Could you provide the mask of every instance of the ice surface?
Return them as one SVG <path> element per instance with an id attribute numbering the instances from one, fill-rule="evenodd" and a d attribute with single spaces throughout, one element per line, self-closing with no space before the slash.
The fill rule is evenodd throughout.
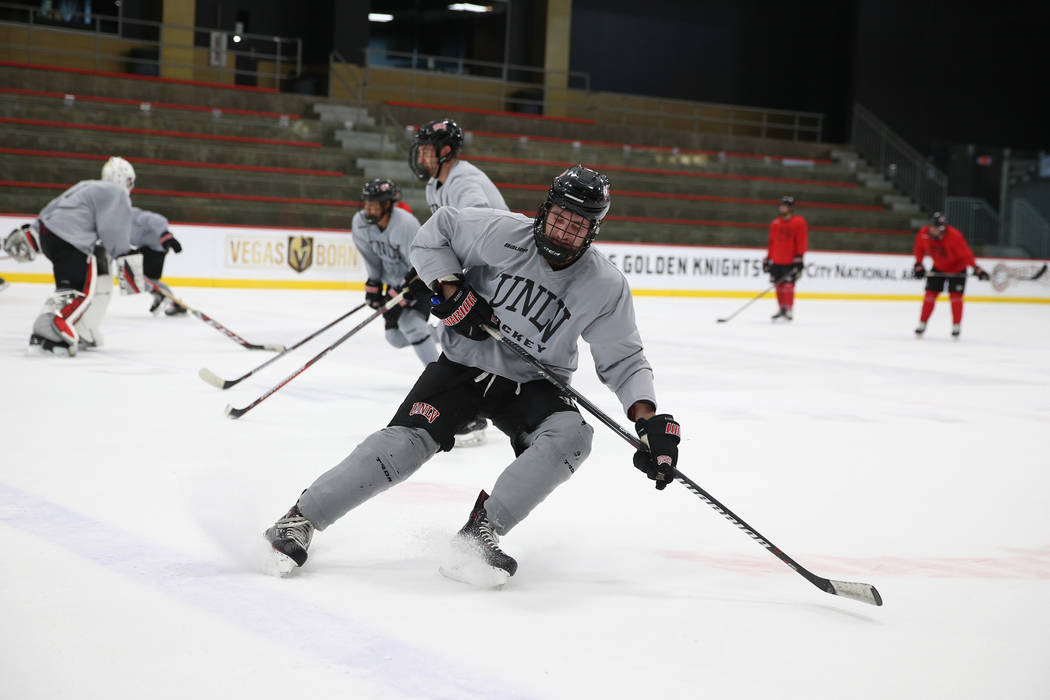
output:
<path id="1" fill-rule="evenodd" d="M 421 368 L 412 352 L 389 349 L 376 322 L 236 422 L 223 417 L 225 403 L 246 406 L 350 327 L 351 319 L 224 393 L 197 378 L 201 366 L 233 379 L 272 355 L 245 350 L 195 318 L 150 317 L 147 297 L 115 297 L 103 328 L 108 347 L 73 358 L 26 357 L 25 343 L 47 287 L 14 283 L 0 295 L 0 535 L 0 698 L 702 698 L 1050 698 L 1050 458 L 1050 305 L 968 304 L 960 341 L 949 339 L 949 309 L 943 299 L 921 341 L 912 336 L 919 303 L 798 301 L 794 325 L 771 325 L 772 301 L 759 302 L 728 324 L 715 324 L 741 301 L 640 298 L 635 302 L 662 403 L 683 425 L 680 468 L 775 544 L 819 576 L 874 584 L 886 600 L 879 609 L 822 593 L 681 486 L 658 492 L 631 465 L 629 446 L 597 422 L 594 450 L 585 466 L 500 543 L 521 568 L 502 590 L 474 590 L 436 573 L 480 488 L 489 489 L 512 450 L 494 433 L 483 447 L 440 454 L 410 479 L 315 536 L 308 566 L 283 580 L 267 575 L 268 553 L 261 535 L 312 480 L 388 419 Z M 359 302 L 357 293 L 181 289 L 176 293 L 251 341 L 291 344 Z M 597 381 L 585 351 L 573 386 L 619 419 L 618 400 Z"/>

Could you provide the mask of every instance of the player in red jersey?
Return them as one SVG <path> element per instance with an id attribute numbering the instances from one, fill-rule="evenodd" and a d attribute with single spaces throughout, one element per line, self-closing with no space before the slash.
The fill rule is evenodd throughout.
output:
<path id="1" fill-rule="evenodd" d="M 790 322 L 793 318 L 794 288 L 803 271 L 803 257 L 807 249 L 808 239 L 808 224 L 802 216 L 794 214 L 795 200 L 794 196 L 783 196 L 778 207 L 779 216 L 771 222 L 767 257 L 763 260 L 763 271 L 770 274 L 770 281 L 776 285 L 776 292 L 779 308 L 778 312 L 773 316 L 773 320 L 784 319 Z"/>
<path id="2" fill-rule="evenodd" d="M 960 335 L 963 306 L 963 292 L 965 287 L 967 268 L 972 266 L 974 275 L 981 280 L 989 280 L 989 274 L 976 264 L 975 258 L 962 233 L 956 228 L 946 224 L 946 217 L 940 212 L 934 212 L 930 223 L 919 230 L 914 247 L 915 262 L 914 274 L 917 279 L 927 277 L 926 290 L 918 325 L 915 330 L 916 337 L 921 337 L 926 329 L 927 322 L 933 311 L 937 296 L 948 286 L 953 322 L 951 334 L 956 338 Z M 924 265 L 925 256 L 933 258 L 933 266 L 928 277 Z"/>

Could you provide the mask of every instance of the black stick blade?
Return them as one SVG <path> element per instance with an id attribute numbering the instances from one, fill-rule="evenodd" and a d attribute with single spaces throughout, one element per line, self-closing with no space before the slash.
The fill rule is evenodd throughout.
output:
<path id="1" fill-rule="evenodd" d="M 827 593 L 878 606 L 882 606 L 883 602 L 881 596 L 875 587 L 864 583 L 847 582 L 832 580 L 827 580 L 829 587 L 825 589 Z"/>

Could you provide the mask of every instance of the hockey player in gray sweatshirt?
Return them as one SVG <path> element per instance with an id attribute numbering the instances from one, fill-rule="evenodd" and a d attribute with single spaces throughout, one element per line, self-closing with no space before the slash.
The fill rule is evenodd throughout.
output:
<path id="1" fill-rule="evenodd" d="M 458 158 L 464 142 L 463 131 L 453 119 L 445 118 L 424 124 L 418 128 L 408 162 L 419 180 L 426 182 L 426 200 L 432 214 L 444 205 L 460 209 L 483 207 L 507 211 L 508 207 L 498 190 L 486 174 L 472 164 Z M 487 421 L 479 416 L 465 425 L 456 438 L 456 446 L 475 446 L 485 443 Z"/>
<path id="2" fill-rule="evenodd" d="M 385 305 L 388 300 L 407 287 L 406 280 L 416 276 L 409 260 L 409 249 L 420 227 L 419 221 L 411 214 L 395 205 L 400 198 L 400 189 L 390 180 L 377 178 L 365 184 L 362 190 L 363 210 L 355 215 L 352 221 L 352 239 L 364 261 L 368 277 L 365 284 L 366 302 L 373 308 L 377 309 Z M 417 356 L 425 365 L 438 360 L 438 350 L 427 322 L 429 311 L 429 295 L 424 294 L 417 298 L 409 293 L 406 298 L 413 297 L 384 313 L 386 341 L 396 349 L 411 345 Z"/>
<path id="3" fill-rule="evenodd" d="M 410 476 L 438 452 L 451 449 L 457 427 L 477 414 L 488 416 L 510 439 L 516 456 L 495 481 L 490 495 L 483 490 L 455 540 L 498 586 L 516 571 L 517 562 L 499 548 L 499 537 L 505 535 L 583 464 L 591 449 L 592 430 L 574 404 L 532 367 L 486 333 L 482 326 L 495 326 L 567 382 L 577 367 L 579 337 L 588 341 L 598 376 L 617 396 L 649 450 L 635 453 L 634 464 L 662 489 L 673 479 L 680 429 L 670 414 L 657 414 L 652 372 L 636 325 L 630 289 L 624 276 L 590 246 L 610 205 L 609 183 L 605 176 L 577 164 L 555 178 L 536 218 L 489 209 L 442 208 L 420 229 L 410 254 L 419 276 L 436 292 L 432 312 L 442 320 L 444 354 L 424 371 L 387 426 L 366 438 L 348 457 L 313 481 L 289 512 L 266 531 L 282 572 L 304 564 L 314 530 L 323 530 L 360 504 Z M 442 567 L 443 573 L 457 579 L 464 566 Z"/>
<path id="4" fill-rule="evenodd" d="M 131 244 L 143 255 L 143 267 L 144 275 L 152 284 L 150 312 L 155 315 L 162 313 L 169 316 L 186 314 L 189 309 L 161 293 L 157 288 L 161 288 L 172 296 L 172 290 L 161 280 L 166 255 L 169 250 L 177 254 L 182 253 L 182 245 L 169 230 L 169 223 L 165 216 L 158 213 L 132 206 Z"/>
<path id="5" fill-rule="evenodd" d="M 74 356 L 81 347 L 98 347 L 103 344 L 99 326 L 112 294 L 114 272 L 123 294 L 138 293 L 145 289 L 141 254 L 134 254 L 130 240 L 131 214 L 130 192 L 134 185 L 135 173 L 129 162 L 113 156 L 103 166 L 100 180 L 81 181 L 47 204 L 33 223 L 16 229 L 5 239 L 5 250 L 16 259 L 28 262 L 41 252 L 53 263 L 56 288 L 34 323 L 29 347 Z"/>
<path id="6" fill-rule="evenodd" d="M 430 122 L 419 127 L 410 153 L 409 164 L 416 176 L 426 184 L 426 199 L 432 213 L 443 206 L 450 206 L 460 209 L 471 207 L 485 207 L 504 210 L 508 208 L 501 194 L 485 173 L 470 163 L 459 159 L 464 140 L 463 131 L 454 120 L 446 118 Z"/>

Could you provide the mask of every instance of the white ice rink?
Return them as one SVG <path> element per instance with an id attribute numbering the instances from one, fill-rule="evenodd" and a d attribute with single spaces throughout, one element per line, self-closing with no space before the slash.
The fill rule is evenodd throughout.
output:
<path id="1" fill-rule="evenodd" d="M 411 352 L 390 350 L 375 322 L 237 422 L 222 416 L 227 402 L 244 407 L 340 335 L 329 332 L 225 393 L 197 378 L 200 366 L 232 379 L 271 356 L 244 350 L 195 318 L 151 318 L 146 297 L 115 297 L 104 327 L 108 347 L 73 358 L 27 357 L 24 343 L 48 287 L 14 283 L 0 295 L 0 699 L 318 698 L 1049 698 L 1050 679 L 1050 304 L 968 304 L 961 341 L 949 339 L 949 308 L 943 297 L 923 341 L 912 336 L 919 303 L 799 301 L 793 326 L 772 326 L 773 302 L 765 299 L 725 326 L 714 323 L 743 301 L 641 298 L 635 302 L 662 406 L 684 426 L 679 467 L 778 546 L 820 576 L 875 584 L 886 602 L 879 608 L 823 594 L 677 483 L 659 493 L 631 465 L 631 448 L 595 420 L 595 449 L 586 465 L 502 542 L 521 568 L 501 591 L 471 589 L 436 573 L 450 536 L 463 524 L 479 489 L 490 487 L 512 451 L 495 433 L 485 447 L 439 454 L 409 481 L 369 502 L 314 538 L 307 567 L 285 580 L 268 576 L 262 531 L 293 503 L 302 489 L 388 419 L 422 367 Z M 292 343 L 359 302 L 360 293 L 181 289 L 185 299 L 253 341 Z M 585 349 L 574 386 L 619 419 L 617 399 L 597 381 Z"/>

